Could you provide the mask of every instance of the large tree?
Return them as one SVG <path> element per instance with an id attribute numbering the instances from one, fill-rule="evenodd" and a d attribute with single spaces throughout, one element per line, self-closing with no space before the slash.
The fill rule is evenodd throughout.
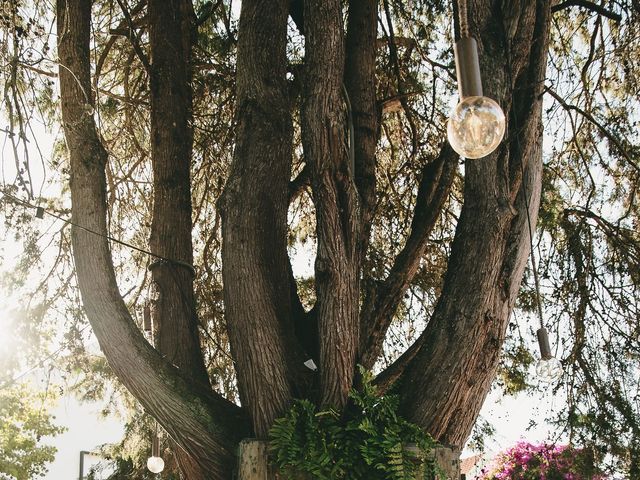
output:
<path id="1" fill-rule="evenodd" d="M 295 398 L 308 398 L 322 408 L 347 409 L 350 390 L 360 383 L 358 366 L 379 371 L 376 382 L 382 394 L 391 387 L 400 397 L 401 413 L 442 443 L 461 449 L 469 436 L 497 371 L 530 252 L 530 222 L 535 227 L 544 181 L 549 187 L 546 228 L 566 239 L 562 257 L 578 282 L 564 284 L 566 297 L 581 299 L 573 326 L 558 329 L 559 336 L 573 333 L 567 384 L 590 393 L 600 404 L 612 404 L 604 437 L 618 431 L 613 420 L 622 417 L 633 439 L 638 434 L 637 408 L 627 400 L 627 386 L 609 389 L 601 385 L 616 366 L 603 373 L 587 361 L 590 312 L 605 312 L 590 303 L 597 279 L 618 308 L 637 312 L 638 236 L 629 226 L 636 222 L 637 151 L 631 135 L 612 131 L 599 116 L 621 126 L 620 116 L 634 115 L 625 90 L 609 91 L 623 76 L 604 61 L 610 35 L 634 40 L 633 6 L 615 1 L 610 9 L 587 2 L 468 0 L 465 4 L 471 35 L 477 39 L 485 94 L 497 100 L 508 118 L 505 139 L 486 159 L 461 161 L 443 137 L 443 107 L 452 91 L 451 50 L 442 46 L 459 35 L 445 21 L 458 11 L 457 2 L 369 0 L 242 0 L 237 26 L 227 2 L 192 4 L 191 0 L 102 1 L 58 0 L 56 12 L 60 105 L 68 162 L 73 254 L 84 311 L 115 376 L 172 437 L 179 466 L 190 478 L 231 478 L 238 442 L 245 437 L 267 438 L 274 421 L 285 414 Z M 563 190 L 561 173 L 543 175 L 543 99 L 553 97 L 574 129 L 557 157 L 572 156 L 571 171 L 595 182 L 579 207 L 559 198 L 572 198 L 571 186 Z M 156 342 L 150 345 L 136 320 L 141 305 L 122 296 L 123 272 L 136 269 L 114 261 L 112 239 L 136 243 L 151 274 L 137 288 L 153 283 Z M 562 29 L 572 27 L 584 34 L 581 107 L 557 94 L 567 74 L 561 59 L 573 51 Z M 312 277 L 295 276 L 290 254 L 301 238 L 310 238 L 316 250 Z M 614 333 L 637 359 L 637 323 L 630 321 Z M 402 349 L 392 341 L 396 322 L 419 329 Z M 597 193 L 596 174 L 622 179 L 617 188 Z M 588 155 L 601 155 L 597 141 L 587 144 L 595 129 L 610 148 L 594 163 Z M 590 259 L 613 255 L 608 272 L 599 272 Z M 592 207 L 597 195 L 616 201 L 609 212 Z M 576 401 L 570 404 L 575 421 L 583 407 Z M 607 219 L 622 204 L 627 213 Z M 637 371 L 637 362 L 629 361 L 626 372 Z M 603 95 L 604 113 L 595 105 Z M 311 358 L 318 370 L 304 365 Z M 627 79 L 637 71 L 628 65 Z M 590 70 L 600 64 L 599 77 Z M 20 90 L 17 81 L 7 91 Z"/>

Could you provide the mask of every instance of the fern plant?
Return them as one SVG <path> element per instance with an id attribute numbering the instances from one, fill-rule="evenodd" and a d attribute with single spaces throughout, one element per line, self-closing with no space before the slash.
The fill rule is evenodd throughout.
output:
<path id="1" fill-rule="evenodd" d="M 298 478 L 303 474 L 319 480 L 338 480 L 342 479 L 357 480 L 415 480 L 433 477 L 435 468 L 431 453 L 435 443 L 431 437 L 419 427 L 398 416 L 398 397 L 394 395 L 378 396 L 372 382 L 372 377 L 369 372 L 363 371 L 362 389 L 350 392 L 350 406 L 343 415 L 331 409 L 319 411 L 315 405 L 307 400 L 296 400 L 287 414 L 276 421 L 270 432 L 270 451 L 272 460 L 285 478 Z M 408 444 L 416 447 L 407 448 Z"/>

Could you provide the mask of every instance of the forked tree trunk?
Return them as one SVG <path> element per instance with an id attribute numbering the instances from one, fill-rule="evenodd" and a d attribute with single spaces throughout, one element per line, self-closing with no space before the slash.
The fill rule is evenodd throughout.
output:
<path id="1" fill-rule="evenodd" d="M 155 207 L 151 246 L 156 254 L 180 261 L 156 266 L 153 274 L 162 294 L 160 347 L 166 358 L 144 341 L 119 293 L 107 238 L 105 165 L 109 161 L 90 111 L 94 107 L 89 59 L 91 0 L 57 0 L 62 119 L 70 157 L 74 255 L 82 298 L 90 322 L 114 373 L 189 456 L 205 478 L 229 480 L 235 465 L 238 439 L 252 435 L 264 440 L 274 420 L 285 413 L 294 397 L 307 397 L 325 406 L 343 407 L 354 382 L 357 363 L 373 366 L 400 301 L 418 269 L 430 232 L 439 216 L 456 172 L 458 158 L 444 145 L 438 157 L 423 165 L 410 234 L 389 275 L 362 298 L 359 285 L 361 262 L 375 208 L 375 142 L 378 116 L 373 85 L 377 2 L 351 0 L 346 41 L 341 0 L 304 1 L 305 58 L 301 123 L 304 158 L 310 173 L 317 219 L 318 249 L 315 270 L 317 302 L 312 312 L 302 312 L 287 253 L 287 216 L 292 159 L 292 107 L 287 84 L 287 22 L 290 7 L 302 12 L 296 0 L 242 0 L 237 54 L 237 133 L 233 164 L 220 205 L 223 215 L 223 269 L 225 312 L 243 408 L 233 406 L 210 388 L 198 343 L 191 276 L 185 265 L 192 262 L 189 167 L 191 154 L 189 32 L 189 0 L 149 1 L 152 127 Z M 463 446 L 493 379 L 506 328 L 529 252 L 523 189 L 525 185 L 533 220 L 539 203 L 541 179 L 541 93 L 548 40 L 549 1 L 515 2 L 468 0 L 472 34 L 478 38 L 486 94 L 498 99 L 508 117 L 507 139 L 493 156 L 466 163 L 464 201 L 441 294 L 427 328 L 415 344 L 377 380 L 385 386 L 397 379 L 403 413 L 446 445 Z M 355 158 L 349 156 L 347 97 L 352 97 Z M 313 375 L 303 364 L 316 349 L 319 372 Z M 298 335 L 303 329 L 311 340 L 303 345 Z M 263 469 L 267 479 L 277 475 Z"/>

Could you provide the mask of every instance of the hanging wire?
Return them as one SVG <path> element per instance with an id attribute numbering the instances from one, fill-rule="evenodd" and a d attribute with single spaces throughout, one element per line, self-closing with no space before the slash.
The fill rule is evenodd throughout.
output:
<path id="1" fill-rule="evenodd" d="M 540 328 L 544 328 L 544 320 L 541 300 L 539 278 L 535 258 L 533 243 L 533 230 L 529 208 L 529 200 L 525 178 L 525 173 L 523 163 L 521 160 L 520 165 L 522 176 L 522 191 L 525 203 L 529 237 L 530 253 L 530 258 L 534 280 L 535 290 L 536 295 L 535 295 Z"/>
<path id="2" fill-rule="evenodd" d="M 465 38 L 470 37 L 470 34 L 468 21 L 468 17 L 467 0 L 458 0 L 458 12 L 459 20 L 460 34 L 461 38 Z"/>
<path id="3" fill-rule="evenodd" d="M 526 217 L 527 221 L 530 251 L 530 259 L 534 281 L 536 307 L 538 315 L 539 325 L 541 329 L 545 328 L 540 289 L 540 285 L 534 250 L 533 239 L 534 233 L 531 219 L 529 197 L 525 175 L 524 162 L 524 158 L 520 159 L 520 169 L 522 177 L 521 183 L 522 185 L 522 193 L 525 204 Z M 510 88 L 515 92 L 515 87 L 512 74 L 511 53 L 511 45 L 505 32 L 507 55 L 507 76 Z M 515 94 L 512 98 L 511 110 L 513 113 L 513 124 L 515 132 L 515 137 L 519 152 L 522 155 L 524 151 L 520 139 L 520 135 L 517 115 L 513 101 Z M 460 4 L 466 4 L 466 0 L 459 0 Z"/>
<path id="4" fill-rule="evenodd" d="M 35 209 L 37 218 L 41 218 L 45 213 L 50 216 L 63 222 L 66 224 L 71 225 L 84 231 L 103 238 L 120 245 L 158 259 L 163 262 L 165 262 L 185 268 L 192 272 L 195 276 L 195 270 L 193 266 L 186 262 L 162 256 L 113 237 L 109 235 L 106 235 L 65 218 L 42 207 L 34 205 L 27 201 L 21 199 L 5 191 L 0 191 L 0 195 L 16 204 Z"/>

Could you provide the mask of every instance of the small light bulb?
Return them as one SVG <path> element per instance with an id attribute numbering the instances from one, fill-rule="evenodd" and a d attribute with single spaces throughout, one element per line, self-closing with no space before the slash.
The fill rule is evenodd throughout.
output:
<path id="1" fill-rule="evenodd" d="M 499 105 L 492 99 L 482 96 L 470 96 L 462 99 L 455 108 L 449 119 L 447 127 L 448 139 L 453 149 L 464 158 L 475 159 L 488 155 L 495 150 L 503 138 L 505 130 L 505 116 Z"/>
<path id="2" fill-rule="evenodd" d="M 163 459 L 160 457 L 154 456 L 152 456 L 148 458 L 147 463 L 147 467 L 150 472 L 155 473 L 159 473 L 163 471 L 165 465 Z"/>
<path id="3" fill-rule="evenodd" d="M 559 360 L 554 357 L 540 359 L 536 366 L 536 372 L 541 381 L 547 383 L 551 383 L 555 381 L 560 378 L 563 372 L 562 366 Z"/>

